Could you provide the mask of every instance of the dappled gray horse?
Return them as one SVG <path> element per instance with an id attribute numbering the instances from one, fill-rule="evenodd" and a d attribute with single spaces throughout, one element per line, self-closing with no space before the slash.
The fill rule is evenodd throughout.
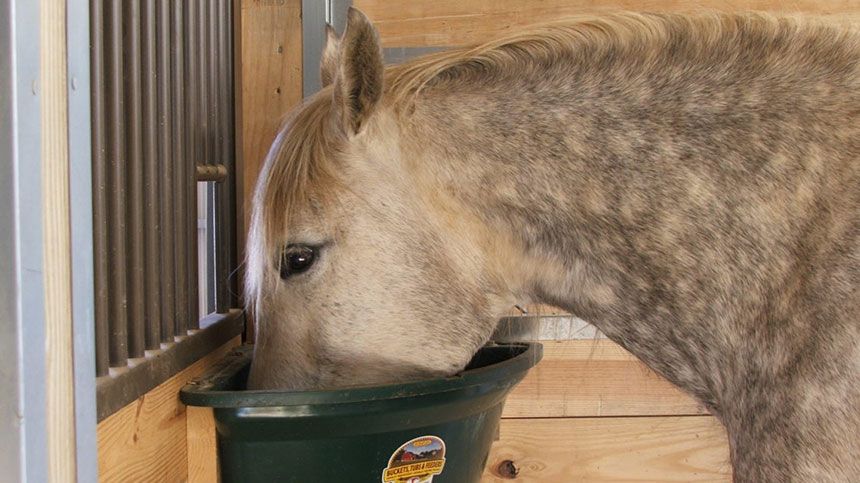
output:
<path id="1" fill-rule="evenodd" d="M 583 317 L 702 403 L 727 426 L 735 481 L 859 481 L 860 472 L 860 42 L 854 32 L 805 20 L 753 15 L 621 15 L 548 25 L 476 47 L 443 52 L 385 70 L 377 32 L 362 14 L 352 9 L 343 39 L 330 34 L 320 70 L 326 87 L 294 112 L 272 147 L 255 192 L 253 222 L 248 244 L 247 299 L 257 316 L 258 333 L 250 387 L 297 389 L 398 381 L 456 373 L 489 337 L 498 318 L 516 303 L 549 303 Z"/>

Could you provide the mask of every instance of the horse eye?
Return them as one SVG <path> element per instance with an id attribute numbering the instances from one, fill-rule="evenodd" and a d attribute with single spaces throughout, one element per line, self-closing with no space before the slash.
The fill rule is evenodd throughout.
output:
<path id="1" fill-rule="evenodd" d="M 316 258 L 317 250 L 315 247 L 303 246 L 294 246 L 289 246 L 284 250 L 280 264 L 280 278 L 284 280 L 290 277 L 307 271 L 313 264 Z"/>

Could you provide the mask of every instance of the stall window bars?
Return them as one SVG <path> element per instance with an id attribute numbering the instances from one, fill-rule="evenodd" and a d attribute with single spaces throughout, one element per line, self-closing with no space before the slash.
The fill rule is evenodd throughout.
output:
<path id="1" fill-rule="evenodd" d="M 95 318 L 96 371 L 99 421 L 137 398 L 206 353 L 240 333 L 243 325 L 234 270 L 237 266 L 236 200 L 237 170 L 234 145 L 233 0 L 91 0 L 91 42 Z"/>

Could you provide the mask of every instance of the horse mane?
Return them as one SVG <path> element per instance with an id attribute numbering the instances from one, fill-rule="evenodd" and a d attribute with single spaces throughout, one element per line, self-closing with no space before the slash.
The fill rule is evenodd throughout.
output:
<path id="1" fill-rule="evenodd" d="M 401 111 L 427 87 L 442 81 L 449 81 L 464 76 L 487 76 L 502 72 L 514 72 L 565 56 L 576 56 L 587 51 L 598 55 L 602 51 L 635 49 L 638 55 L 646 56 L 656 54 L 657 48 L 677 39 L 687 39 L 704 46 L 736 36 L 742 30 L 753 30 L 764 36 L 774 36 L 788 26 L 789 30 L 801 24 L 801 17 L 778 17 L 758 12 L 750 12 L 733 14 L 714 12 L 691 15 L 625 12 L 610 15 L 569 17 L 563 20 L 539 25 L 471 47 L 450 49 L 421 57 L 413 61 L 388 67 L 386 74 L 386 90 L 389 96 L 389 102 Z"/>
<path id="2" fill-rule="evenodd" d="M 401 115 L 409 112 L 407 108 L 424 89 L 445 81 L 455 81 L 463 77 L 493 76 L 501 72 L 516 72 L 563 56 L 576 57 L 578 52 L 636 49 L 637 55 L 650 56 L 674 39 L 690 39 L 703 46 L 734 37 L 741 31 L 753 30 L 767 38 L 797 27 L 801 23 L 797 17 L 776 17 L 760 13 L 729 14 L 713 13 L 690 16 L 655 14 L 623 13 L 605 16 L 579 17 L 534 27 L 475 46 L 442 51 L 386 68 L 384 102 Z M 332 118 L 332 87 L 326 87 L 291 114 L 280 131 L 268 155 L 257 186 L 249 236 L 246 277 L 246 300 L 250 307 L 257 301 L 265 274 L 276 274 L 274 256 L 290 215 L 314 198 L 322 204 L 335 190 L 331 187 L 339 182 L 334 164 L 345 137 Z"/>

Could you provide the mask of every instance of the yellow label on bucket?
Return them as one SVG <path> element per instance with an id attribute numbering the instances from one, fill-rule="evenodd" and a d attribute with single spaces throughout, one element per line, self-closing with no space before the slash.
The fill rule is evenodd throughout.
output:
<path id="1" fill-rule="evenodd" d="M 446 449 L 444 441 L 440 438 L 435 436 L 424 436 L 410 440 L 399 447 L 392 455 L 382 474 L 382 483 L 424 483 L 431 482 L 434 476 L 440 474 L 443 470 L 445 462 L 445 453 Z"/>

